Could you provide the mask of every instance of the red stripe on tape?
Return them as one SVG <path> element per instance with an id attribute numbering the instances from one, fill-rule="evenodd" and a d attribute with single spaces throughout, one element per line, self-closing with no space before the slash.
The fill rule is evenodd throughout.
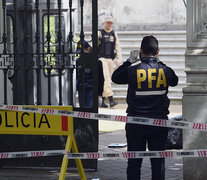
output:
<path id="1" fill-rule="evenodd" d="M 62 120 L 62 131 L 68 131 L 68 120 L 67 116 L 61 116 Z"/>

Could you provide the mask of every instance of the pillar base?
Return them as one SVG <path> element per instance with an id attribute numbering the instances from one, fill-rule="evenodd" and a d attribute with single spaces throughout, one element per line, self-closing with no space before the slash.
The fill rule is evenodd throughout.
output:
<path id="1" fill-rule="evenodd" d="M 193 94 L 185 95 L 184 93 L 183 100 L 183 117 L 186 121 L 191 122 L 196 122 L 207 123 L 207 93 L 205 96 L 204 94 L 200 95 L 191 95 Z M 206 171 L 207 163 L 207 159 L 205 158 L 184 158 L 183 163 L 183 179 L 186 180 L 206 180 L 207 178 L 207 169 Z M 183 148 L 184 150 L 201 149 L 207 149 L 207 132 L 202 132 L 194 130 L 184 130 L 183 133 Z"/>

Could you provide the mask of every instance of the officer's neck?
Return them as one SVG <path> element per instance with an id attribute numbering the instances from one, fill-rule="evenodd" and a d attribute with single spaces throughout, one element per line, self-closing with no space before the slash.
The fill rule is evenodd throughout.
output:
<path id="1" fill-rule="evenodd" d="M 107 30 L 105 26 L 104 30 L 108 33 L 110 33 L 112 30 L 112 28 L 108 29 Z"/>
<path id="2" fill-rule="evenodd" d="M 142 61 L 147 61 L 151 59 L 152 60 L 153 60 L 157 58 L 153 55 L 148 55 L 142 54 L 141 57 Z"/>
<path id="3" fill-rule="evenodd" d="M 151 55 L 143 55 L 142 58 L 155 58 L 155 56 Z"/>

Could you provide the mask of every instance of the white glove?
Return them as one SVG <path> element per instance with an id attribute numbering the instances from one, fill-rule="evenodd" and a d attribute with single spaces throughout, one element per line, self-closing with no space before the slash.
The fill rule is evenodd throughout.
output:
<path id="1" fill-rule="evenodd" d="M 140 59 L 138 59 L 139 55 L 139 50 L 131 50 L 129 59 L 128 60 L 129 62 L 134 63 Z"/>

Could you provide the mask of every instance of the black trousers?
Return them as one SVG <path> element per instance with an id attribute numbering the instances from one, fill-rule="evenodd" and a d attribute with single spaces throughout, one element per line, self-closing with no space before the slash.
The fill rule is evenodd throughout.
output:
<path id="1" fill-rule="evenodd" d="M 165 150 L 166 139 L 167 137 L 168 128 L 157 127 L 141 125 L 131 124 L 126 124 L 126 135 L 128 146 L 128 151 L 146 151 L 146 145 L 148 145 L 148 147 L 149 151 L 164 150 Z M 165 178 L 165 159 L 163 158 L 152 158 L 150 159 L 151 163 L 152 175 L 152 180 L 164 180 Z M 140 180 L 142 160 L 142 158 L 138 158 L 140 159 L 128 159 L 127 174 L 127 180 Z M 159 118 L 162 119 L 167 119 L 165 118 Z"/>

